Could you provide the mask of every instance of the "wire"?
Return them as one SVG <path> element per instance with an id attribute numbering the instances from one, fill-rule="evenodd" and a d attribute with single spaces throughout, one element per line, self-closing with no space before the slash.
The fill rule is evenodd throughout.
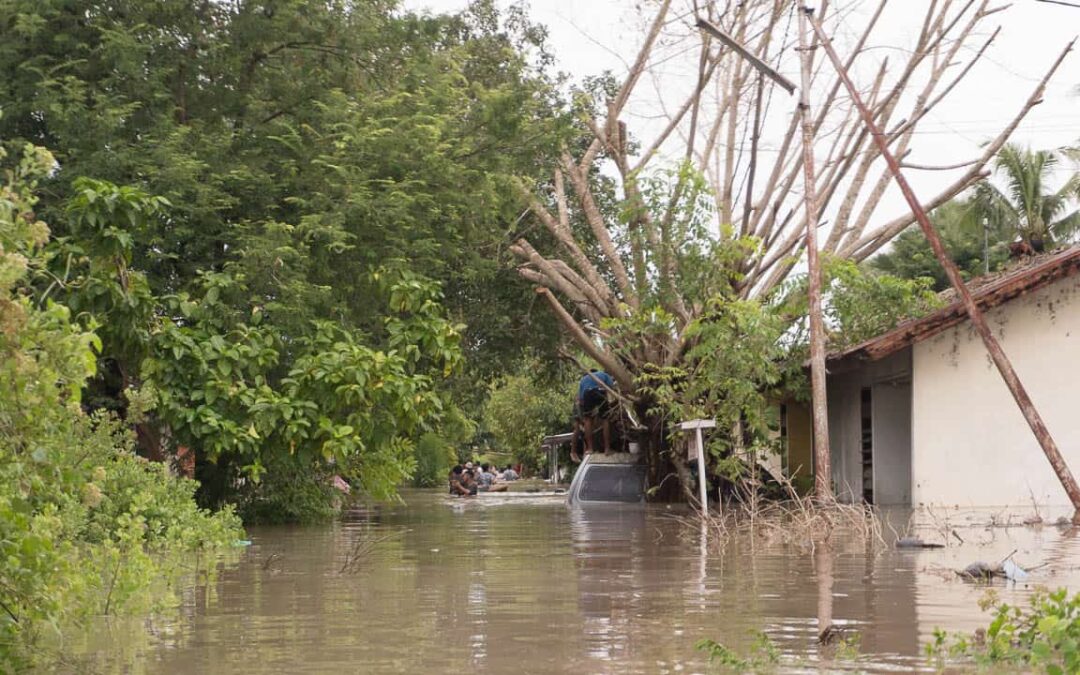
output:
<path id="1" fill-rule="evenodd" d="M 1037 0 L 1038 2 L 1042 2 L 1052 4 L 1062 5 L 1068 7 L 1080 9 L 1080 4 L 1077 4 L 1063 0 Z"/>

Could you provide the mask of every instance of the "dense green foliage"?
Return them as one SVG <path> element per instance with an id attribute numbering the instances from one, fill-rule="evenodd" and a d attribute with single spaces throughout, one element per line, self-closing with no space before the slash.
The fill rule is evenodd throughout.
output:
<path id="1" fill-rule="evenodd" d="M 943 665 L 960 660 L 974 661 L 977 665 L 994 671 L 1011 670 L 1026 672 L 1039 671 L 1054 675 L 1080 672 L 1080 594 L 1070 596 L 1066 588 L 1053 591 L 1039 589 L 1031 597 L 1029 607 L 1025 608 L 1010 605 L 1001 601 L 993 592 L 982 603 L 984 608 L 992 612 L 993 618 L 988 627 L 974 636 L 950 635 L 939 629 L 934 632 L 934 641 L 927 645 L 927 654 Z"/>
<path id="2" fill-rule="evenodd" d="M 994 164 L 1003 187 L 991 179 L 983 179 L 967 196 L 953 200 L 934 210 L 930 216 L 950 256 L 965 279 L 1000 270 L 1009 260 L 1010 244 L 1019 240 L 1033 246 L 1036 251 L 1073 241 L 1080 225 L 1080 173 L 1069 173 L 1060 187 L 1053 191 L 1048 185 L 1062 158 L 1056 152 L 1027 150 L 1008 144 L 999 154 Z M 913 226 L 893 240 L 889 250 L 871 259 L 871 265 L 881 272 L 908 279 L 927 277 L 934 280 L 934 289 L 940 291 L 950 287 L 949 282 L 920 229 Z"/>
<path id="3" fill-rule="evenodd" d="M 0 670 L 19 668 L 44 655 L 35 647 L 45 633 L 54 633 L 87 616 L 143 610 L 168 600 L 170 588 L 184 570 L 186 553 L 229 545 L 240 534 L 238 519 L 228 510 L 212 515 L 195 507 L 193 482 L 170 477 L 162 464 L 151 464 L 133 454 L 131 433 L 106 411 L 88 416 L 80 406 L 84 382 L 95 372 L 101 339 L 72 320 L 72 309 L 35 292 L 29 282 L 32 274 L 44 269 L 49 228 L 35 215 L 35 184 L 56 167 L 51 154 L 29 145 L 13 162 L 0 161 L 7 168 L 0 192 L 0 438 L 0 577 Z"/>
<path id="4" fill-rule="evenodd" d="M 1034 151 L 1010 144 L 1002 148 L 995 160 L 995 168 L 1004 181 L 1004 189 L 1000 189 L 990 180 L 983 180 L 976 186 L 971 199 L 971 219 L 977 222 L 985 221 L 992 230 L 1008 232 L 1011 236 L 1033 245 L 1037 249 L 1070 240 L 1080 228 L 1080 174 L 1073 172 L 1057 190 L 1051 189 L 1048 184 L 1052 179 L 1052 172 L 1061 159 L 1055 151 Z"/>
<path id="5" fill-rule="evenodd" d="M 655 402 L 654 413 L 673 423 L 695 419 L 716 419 L 719 429 L 728 432 L 711 434 L 710 446 L 722 473 L 732 476 L 740 470 L 742 457 L 732 458 L 732 452 L 744 449 L 766 452 L 772 447 L 770 432 L 776 427 L 771 396 L 781 383 L 790 352 L 781 339 L 788 326 L 782 314 L 773 307 L 718 294 L 709 300 L 705 311 L 686 329 L 693 342 L 682 364 L 648 368 L 641 377 L 643 388 Z"/>
<path id="6" fill-rule="evenodd" d="M 971 207 L 966 200 L 953 200 L 934 210 L 930 216 L 951 258 L 965 279 L 970 279 L 984 274 L 988 268 L 991 272 L 999 270 L 1008 260 L 1010 233 L 999 230 L 987 231 L 984 238 L 983 226 L 972 227 L 969 216 Z M 933 280 L 933 290 L 940 291 L 950 288 L 950 283 L 920 228 L 913 226 L 900 234 L 891 244 L 889 250 L 876 256 L 869 261 L 870 267 L 885 274 L 906 279 L 928 278 Z"/>
<path id="7" fill-rule="evenodd" d="M 934 292 L 930 278 L 920 277 L 909 279 L 864 270 L 851 261 L 831 260 L 826 264 L 827 291 L 826 320 L 830 324 L 829 347 L 835 350 L 843 349 L 886 332 L 905 320 L 919 317 L 942 305 L 941 301 Z"/>
<path id="8" fill-rule="evenodd" d="M 515 372 L 504 376 L 491 384 L 483 419 L 484 428 L 493 436 L 495 450 L 509 454 L 515 463 L 520 463 L 530 470 L 539 470 L 546 460 L 540 448 L 540 443 L 544 436 L 569 431 L 571 423 L 572 407 L 576 393 L 576 380 L 544 367 L 534 358 L 527 358 Z"/>
<path id="9" fill-rule="evenodd" d="M 0 47 L 0 136 L 47 145 L 59 158 L 39 207 L 58 234 L 34 283 L 72 308 L 83 327 L 99 326 L 102 349 L 86 404 L 125 414 L 129 390 L 148 398 L 149 416 L 137 425 L 140 452 L 149 457 L 170 458 L 181 445 L 195 451 L 203 504 L 237 503 L 246 514 L 276 520 L 331 512 L 326 508 L 338 496 L 324 485 L 336 473 L 366 494 L 386 498 L 415 470 L 414 443 L 425 432 L 443 432 L 460 407 L 478 418 L 487 382 L 517 359 L 523 345 L 553 345 L 555 330 L 534 330 L 538 318 L 517 310 L 529 293 L 497 254 L 521 210 L 510 186 L 559 144 L 563 124 L 544 75 L 544 36 L 517 8 L 500 15 L 491 2 L 479 1 L 459 15 L 418 16 L 402 12 L 389 0 L 188 3 L 13 0 L 0 6 L 5 41 Z M 291 507 L 278 488 L 283 487 L 306 506 Z"/>
<path id="10" fill-rule="evenodd" d="M 416 445 L 416 460 L 417 464 L 412 482 L 415 487 L 438 487 L 446 485 L 448 474 L 456 459 L 456 454 L 453 446 L 447 442 L 440 434 L 428 433 L 420 437 Z"/>

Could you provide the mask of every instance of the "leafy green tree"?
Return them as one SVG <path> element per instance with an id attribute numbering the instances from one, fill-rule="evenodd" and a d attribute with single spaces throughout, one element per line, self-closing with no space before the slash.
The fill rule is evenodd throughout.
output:
<path id="1" fill-rule="evenodd" d="M 543 71 L 548 61 L 541 31 L 514 8 L 500 15 L 491 1 L 477 1 L 459 15 L 414 16 L 388 0 L 246 2 L 14 0 L 0 5 L 5 40 L 0 47 L 0 134 L 53 147 L 59 160 L 39 208 L 59 234 L 47 272 L 35 280 L 76 308 L 81 322 L 103 326 L 101 363 L 87 402 L 124 413 L 127 389 L 146 384 L 160 403 L 139 432 L 151 457 L 182 443 L 196 450 L 206 503 L 219 503 L 241 473 L 273 485 L 271 470 L 297 476 L 293 444 L 300 448 L 311 480 L 319 485 L 329 470 L 350 474 L 363 489 L 384 497 L 412 469 L 413 435 L 437 427 L 449 392 L 477 415 L 485 387 L 528 343 L 551 346 L 550 331 L 534 329 L 540 318 L 516 311 L 532 297 L 500 258 L 501 242 L 520 214 L 510 177 L 530 173 L 557 145 L 564 122 Z M 397 384 L 354 401 L 309 373 L 317 370 Z M 376 276 L 383 267 L 411 280 L 394 290 Z M 423 307 L 395 307 L 394 293 L 426 303 Z M 239 501 L 263 500 L 269 487 Z"/>
<path id="2" fill-rule="evenodd" d="M 326 483 L 334 472 L 343 475 L 370 496 L 387 499 L 414 470 L 413 439 L 437 427 L 447 406 L 436 385 L 460 365 L 460 328 L 443 318 L 438 286 L 405 272 L 380 274 L 389 307 L 385 321 L 386 350 L 370 346 L 362 333 L 346 330 L 331 322 L 316 322 L 312 335 L 294 339 L 256 311 L 243 320 L 236 320 L 215 289 L 229 289 L 230 280 L 208 276 L 208 289 L 198 301 L 182 294 L 170 300 L 177 318 L 164 323 L 143 369 L 147 385 L 158 394 L 159 413 L 179 443 L 200 449 L 205 460 L 200 472 L 210 504 L 229 499 L 237 477 L 251 478 L 249 489 L 240 495 L 241 502 L 265 501 L 266 495 L 258 483 L 270 468 L 290 466 L 280 458 L 307 463 L 312 481 Z"/>
<path id="3" fill-rule="evenodd" d="M 133 454 L 131 434 L 109 413 L 86 414 L 81 406 L 84 383 L 96 370 L 102 339 L 73 319 L 72 309 L 36 289 L 31 280 L 47 268 L 45 248 L 50 230 L 36 214 L 38 184 L 55 169 L 55 159 L 43 149 L 27 145 L 12 164 L 0 148 L 0 165 L 5 169 L 0 191 L 0 438 L 0 560 L 0 670 L 8 672 L 33 665 L 47 665 L 52 655 L 39 648 L 43 633 L 63 634 L 73 623 L 91 616 L 139 612 L 167 604 L 180 576 L 188 572 L 189 554 L 212 551 L 233 542 L 240 534 L 238 519 L 228 510 L 212 515 L 195 507 L 193 482 L 170 477 L 162 464 L 150 464 Z"/>
<path id="4" fill-rule="evenodd" d="M 488 402 L 484 411 L 483 424 L 493 437 L 495 450 L 512 454 L 514 460 L 533 470 L 539 470 L 546 459 L 540 449 L 540 443 L 544 436 L 567 431 L 570 426 L 573 401 L 577 388 L 570 377 L 560 373 L 553 374 L 533 357 L 527 357 L 516 372 L 505 376 L 491 384 Z"/>
<path id="5" fill-rule="evenodd" d="M 941 306 L 942 302 L 932 289 L 930 278 L 905 279 L 885 274 L 867 272 L 851 261 L 831 259 L 826 264 L 826 277 L 829 282 L 825 312 L 827 321 L 830 326 L 829 345 L 830 349 L 842 349 L 864 341 L 892 329 L 905 320 L 920 317 Z"/>
<path id="6" fill-rule="evenodd" d="M 275 2 L 268 5 L 237 1 L 224 3 L 56 1 L 16 0 L 0 8 L 6 39 L 0 51 L 0 102 L 7 112 L 0 125 L 11 135 L 55 148 L 61 162 L 43 209 L 63 209 L 78 190 L 72 182 L 82 175 L 137 187 L 172 203 L 169 215 L 135 239 L 134 266 L 146 273 L 154 294 L 190 291 L 202 273 L 237 265 L 248 277 L 251 292 L 304 332 L 311 318 L 332 318 L 370 329 L 382 320 L 367 309 L 368 273 L 389 259 L 409 260 L 414 270 L 443 283 L 452 311 L 479 315 L 470 348 L 502 348 L 502 341 L 480 339 L 486 329 L 503 329 L 497 319 L 515 315 L 503 303 L 492 310 L 490 287 L 505 286 L 506 277 L 496 252 L 506 227 L 520 214 L 507 177 L 525 172 L 556 143 L 559 120 L 537 63 L 543 61 L 542 33 L 515 12 L 502 21 L 490 2 L 477 2 L 461 15 L 420 17 L 395 11 L 396 3 L 380 0 L 351 0 L 340 3 Z M 519 294 L 503 294 L 506 303 L 521 301 Z"/>
<path id="7" fill-rule="evenodd" d="M 1009 243 L 1014 235 L 1006 228 L 991 228 L 984 234 L 981 221 L 976 224 L 972 215 L 973 205 L 969 199 L 959 199 L 948 202 L 931 212 L 930 216 L 951 259 L 957 264 L 963 278 L 968 279 L 983 275 L 988 267 L 990 271 L 998 271 L 1009 259 Z M 905 279 L 929 278 L 933 281 L 932 287 L 936 292 L 950 288 L 950 283 L 919 226 L 913 226 L 899 235 L 892 243 L 889 249 L 868 261 L 871 268 L 889 275 Z"/>

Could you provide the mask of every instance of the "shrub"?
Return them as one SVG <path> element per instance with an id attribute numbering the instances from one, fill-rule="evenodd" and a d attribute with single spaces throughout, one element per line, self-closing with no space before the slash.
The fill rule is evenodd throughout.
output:
<path id="1" fill-rule="evenodd" d="M 193 499 L 195 483 L 170 477 L 163 465 L 151 465 L 133 453 L 133 435 L 109 414 L 87 415 L 80 406 L 82 388 L 97 366 L 93 349 L 102 346 L 97 336 L 73 323 L 68 307 L 34 296 L 27 283 L 28 276 L 42 268 L 42 251 L 50 230 L 33 216 L 35 182 L 53 169 L 55 162 L 45 150 L 28 146 L 17 164 L 8 170 L 0 190 L 0 439 L 0 636 L 0 672 L 16 670 L 48 659 L 38 647 L 45 633 L 62 634 L 71 624 L 92 615 L 141 611 L 168 603 L 188 553 L 219 548 L 235 540 L 241 532 L 238 518 L 229 510 L 214 514 L 198 509 Z"/>
<path id="2" fill-rule="evenodd" d="M 934 639 L 927 647 L 927 654 L 943 666 L 946 662 L 959 659 L 974 660 L 976 664 L 992 669 L 1009 667 L 1028 672 L 1035 670 L 1055 674 L 1080 672 L 1080 594 L 1069 596 L 1067 588 L 1054 591 L 1039 589 L 1033 594 L 1027 609 L 1003 603 L 993 592 L 983 599 L 982 606 L 992 612 L 993 618 L 988 627 L 972 637 L 949 634 L 939 629 L 934 632 Z"/>
<path id="3" fill-rule="evenodd" d="M 444 485 L 450 468 L 456 460 L 456 454 L 451 444 L 447 443 L 441 436 L 433 433 L 427 433 L 422 436 L 416 446 L 416 469 L 412 482 L 415 487 L 435 487 Z"/>
<path id="4" fill-rule="evenodd" d="M 504 377 L 492 385 L 483 418 L 485 427 L 492 434 L 499 450 L 509 451 L 517 461 L 532 470 L 539 469 L 545 459 L 538 446 L 545 435 L 565 432 L 570 426 L 573 400 L 576 392 L 572 384 L 562 378 L 546 378 L 538 374 L 541 370 L 538 364 L 530 359 L 518 373 Z"/>

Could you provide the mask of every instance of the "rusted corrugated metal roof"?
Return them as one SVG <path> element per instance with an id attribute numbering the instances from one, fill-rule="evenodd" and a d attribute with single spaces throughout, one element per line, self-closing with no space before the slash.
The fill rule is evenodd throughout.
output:
<path id="1" fill-rule="evenodd" d="M 1018 268 L 1014 268 L 998 274 L 972 280 L 968 285 L 979 307 L 983 309 L 993 308 L 1053 282 L 1074 275 L 1080 268 L 1080 245 L 1036 259 L 1031 259 Z M 902 323 L 892 330 L 842 351 L 829 354 L 828 361 L 835 362 L 852 359 L 875 361 L 890 355 L 908 346 L 931 337 L 966 320 L 967 314 L 959 300 L 955 300 L 955 294 L 951 289 L 942 294 L 952 303 L 923 317 Z"/>

